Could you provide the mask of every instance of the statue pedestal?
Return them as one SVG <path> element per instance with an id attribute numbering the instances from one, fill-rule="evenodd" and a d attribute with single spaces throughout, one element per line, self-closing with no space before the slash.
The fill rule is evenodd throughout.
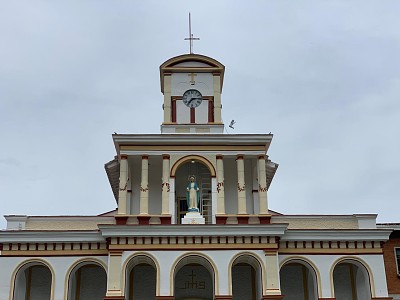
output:
<path id="1" fill-rule="evenodd" d="M 198 212 L 187 212 L 182 220 L 182 224 L 205 224 L 205 218 Z"/>

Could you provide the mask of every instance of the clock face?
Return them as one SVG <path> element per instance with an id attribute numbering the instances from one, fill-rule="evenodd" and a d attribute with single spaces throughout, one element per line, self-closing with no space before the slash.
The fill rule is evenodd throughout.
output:
<path id="1" fill-rule="evenodd" d="M 198 90 L 192 89 L 188 89 L 183 95 L 182 99 L 185 105 L 190 108 L 194 108 L 198 107 L 201 103 L 203 99 L 201 94 Z"/>

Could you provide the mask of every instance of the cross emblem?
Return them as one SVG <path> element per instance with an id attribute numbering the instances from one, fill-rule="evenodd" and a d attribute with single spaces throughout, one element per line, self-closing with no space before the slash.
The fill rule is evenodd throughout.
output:
<path id="1" fill-rule="evenodd" d="M 184 39 L 185 40 L 189 40 L 190 42 L 190 54 L 193 54 L 193 41 L 196 40 L 200 40 L 200 38 L 195 38 L 191 32 L 191 15 L 189 12 L 189 37 Z"/>
<path id="2" fill-rule="evenodd" d="M 198 75 L 194 73 L 189 74 L 187 75 L 191 77 L 190 83 L 191 85 L 195 85 L 195 77 Z"/>

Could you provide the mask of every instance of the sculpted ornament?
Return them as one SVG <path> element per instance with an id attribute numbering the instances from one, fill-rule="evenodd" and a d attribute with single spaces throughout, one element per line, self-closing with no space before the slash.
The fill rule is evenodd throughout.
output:
<path id="1" fill-rule="evenodd" d="M 196 179 L 194 175 L 190 175 L 189 178 L 189 182 L 187 186 L 186 199 L 187 200 L 188 212 L 199 212 L 199 203 L 200 201 L 199 188 L 197 184 Z"/>

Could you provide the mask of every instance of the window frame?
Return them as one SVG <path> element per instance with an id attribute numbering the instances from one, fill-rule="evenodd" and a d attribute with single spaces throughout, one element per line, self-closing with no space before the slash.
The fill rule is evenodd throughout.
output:
<path id="1" fill-rule="evenodd" d="M 394 247 L 394 254 L 396 265 L 396 271 L 399 278 L 400 276 L 400 247 Z"/>

